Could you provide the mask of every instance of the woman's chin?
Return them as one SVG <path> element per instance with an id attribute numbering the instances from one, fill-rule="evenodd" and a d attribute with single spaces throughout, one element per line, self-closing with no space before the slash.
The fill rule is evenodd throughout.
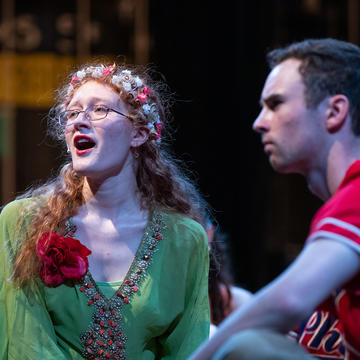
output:
<path id="1" fill-rule="evenodd" d="M 95 175 L 93 174 L 97 172 L 95 171 L 94 173 L 94 169 L 91 168 L 91 167 L 78 164 L 74 163 L 73 164 L 73 168 L 77 175 L 81 176 L 90 177 Z"/>

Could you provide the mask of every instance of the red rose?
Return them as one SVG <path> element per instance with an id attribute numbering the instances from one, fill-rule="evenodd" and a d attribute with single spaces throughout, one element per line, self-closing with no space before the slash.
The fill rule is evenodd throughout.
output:
<path id="1" fill-rule="evenodd" d="M 42 234 L 38 242 L 37 250 L 37 254 L 42 263 L 40 271 L 40 275 L 43 281 L 49 286 L 54 287 L 58 286 L 68 280 L 79 280 L 86 273 L 89 266 L 87 256 L 91 254 L 91 251 L 77 240 L 70 237 L 64 237 L 52 232 L 51 234 L 47 233 Z"/>

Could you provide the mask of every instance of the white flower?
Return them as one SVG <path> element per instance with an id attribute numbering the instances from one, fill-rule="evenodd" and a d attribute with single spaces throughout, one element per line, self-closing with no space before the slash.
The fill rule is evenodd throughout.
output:
<path id="1" fill-rule="evenodd" d="M 81 80 L 86 76 L 86 72 L 83 70 L 79 71 L 77 71 L 76 76 Z"/>
<path id="2" fill-rule="evenodd" d="M 154 127 L 154 123 L 152 122 L 150 123 L 148 123 L 147 126 L 149 130 L 152 130 Z"/>
<path id="3" fill-rule="evenodd" d="M 92 73 L 93 77 L 100 78 L 98 77 L 102 77 L 102 69 L 99 67 L 97 67 Z"/>
<path id="4" fill-rule="evenodd" d="M 125 70 L 121 71 L 122 74 L 131 75 L 131 71 L 129 70 Z"/>
<path id="5" fill-rule="evenodd" d="M 121 82 L 121 76 L 115 75 L 112 77 L 112 83 L 115 85 L 119 85 Z"/>
<path id="6" fill-rule="evenodd" d="M 145 115 L 148 115 L 150 112 L 151 106 L 147 104 L 144 104 L 142 107 Z"/>
<path id="7" fill-rule="evenodd" d="M 157 111 L 156 111 L 154 115 L 154 120 L 155 118 L 154 122 L 158 123 L 162 122 L 160 120 L 160 117 Z"/>
<path id="8" fill-rule="evenodd" d="M 134 78 L 137 87 L 141 87 L 143 84 L 142 80 L 137 76 L 136 75 L 135 80 Z"/>
<path id="9" fill-rule="evenodd" d="M 127 82 L 122 82 L 122 85 L 125 90 L 126 91 L 130 91 L 131 89 L 131 84 Z"/>

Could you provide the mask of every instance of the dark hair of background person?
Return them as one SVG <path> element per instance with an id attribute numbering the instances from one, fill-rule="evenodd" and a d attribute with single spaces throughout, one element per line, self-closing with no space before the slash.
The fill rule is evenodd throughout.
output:
<path id="1" fill-rule="evenodd" d="M 213 239 L 209 243 L 210 262 L 209 273 L 209 288 L 208 290 L 210 303 L 211 321 L 214 325 L 219 325 L 225 318 L 227 316 L 226 311 L 230 306 L 232 298 L 230 287 L 233 283 L 233 279 L 230 272 L 229 261 L 226 244 L 228 240 L 226 234 L 221 232 L 217 229 L 215 231 Z M 227 296 L 223 296 L 222 287 L 225 291 Z"/>

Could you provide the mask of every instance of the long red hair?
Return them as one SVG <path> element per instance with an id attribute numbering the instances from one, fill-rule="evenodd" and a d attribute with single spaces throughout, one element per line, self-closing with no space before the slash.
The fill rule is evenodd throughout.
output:
<path id="1" fill-rule="evenodd" d="M 82 190 L 83 190 L 84 178 L 76 174 L 70 161 L 61 168 L 58 176 L 44 185 L 31 189 L 19 198 L 32 198 L 31 210 L 27 208 L 21 216 L 20 227 L 24 220 L 31 216 L 31 221 L 25 221 L 29 224 L 17 253 L 14 265 L 14 280 L 20 287 L 38 276 L 40 264 L 36 252 L 38 240 L 43 233 L 55 231 L 60 234 L 65 234 L 65 221 L 75 215 L 78 209 L 84 202 Z M 168 149 L 166 138 L 163 134 L 161 143 L 149 140 L 138 148 L 138 156 L 136 160 L 136 179 L 142 206 L 147 209 L 161 209 L 168 212 L 177 212 L 189 217 L 203 224 L 207 210 L 207 204 L 202 198 L 184 166 L 171 155 Z M 77 88 L 87 81 L 94 80 L 112 87 L 123 101 L 130 106 L 134 127 L 144 125 L 146 121 L 141 106 L 138 101 L 120 86 L 115 86 L 111 80 L 111 74 L 101 77 L 94 77 L 90 74 L 74 85 L 69 85 L 71 80 L 78 72 L 70 74 L 65 86 L 58 90 L 57 104 L 50 110 L 49 121 L 49 132 L 55 138 L 64 142 L 63 130 L 59 126 L 58 117 L 60 112 L 64 110 Z M 151 100 L 156 104 L 164 131 L 167 127 L 166 108 L 167 102 L 163 101 L 160 92 L 166 88 L 163 83 L 153 82 L 146 72 L 140 68 L 131 68 L 132 73 L 141 79 L 151 90 Z M 107 68 L 103 65 L 85 65 L 77 71 L 85 71 L 90 67 L 100 66 Z M 115 65 L 115 73 L 120 71 L 126 67 Z"/>

